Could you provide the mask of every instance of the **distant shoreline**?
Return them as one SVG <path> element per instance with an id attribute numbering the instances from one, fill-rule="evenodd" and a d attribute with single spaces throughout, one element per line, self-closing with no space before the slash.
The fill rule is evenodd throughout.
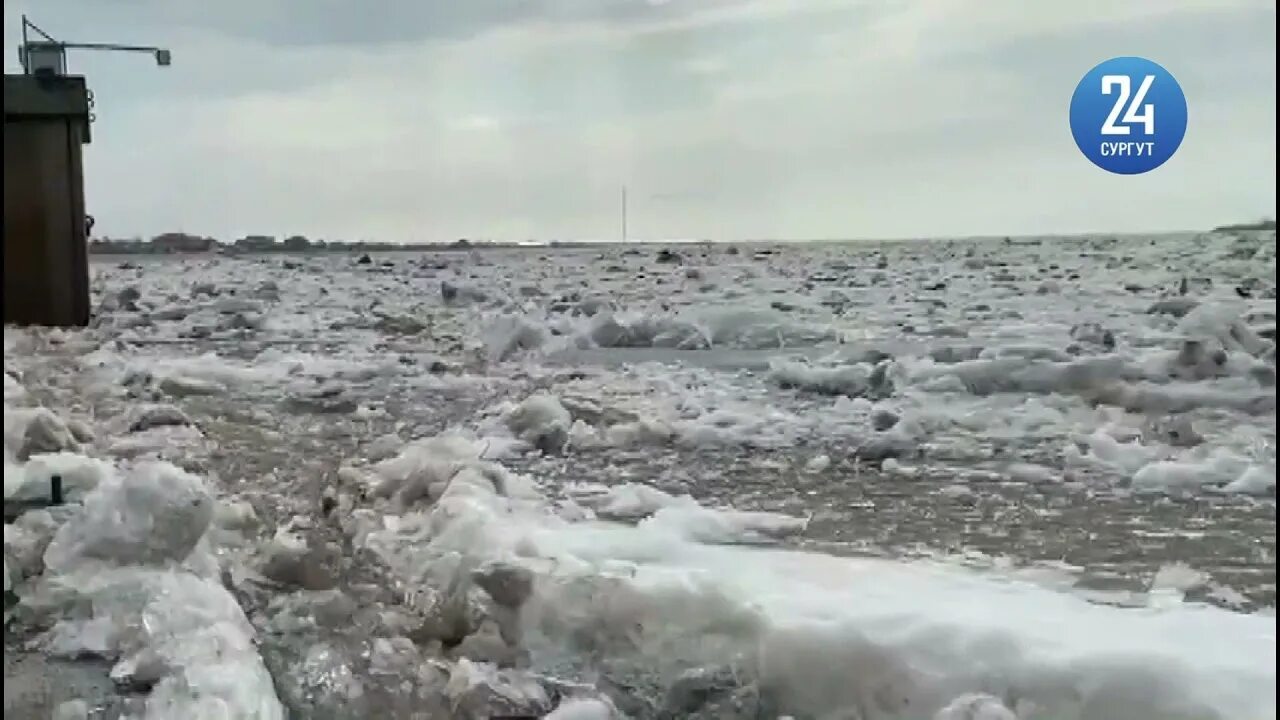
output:
<path id="1" fill-rule="evenodd" d="M 1233 224 L 1215 227 L 1212 232 L 1251 231 L 1257 231 L 1276 230 L 1276 221 L 1269 219 L 1257 221 L 1258 222 Z"/>
<path id="2" fill-rule="evenodd" d="M 381 242 L 310 241 L 300 236 L 294 236 L 282 241 L 263 236 L 253 236 L 230 243 L 221 242 L 213 238 L 173 233 L 158 236 L 149 240 L 96 238 L 89 242 L 89 254 L 95 256 L 141 255 L 281 255 L 399 253 L 409 252 L 438 253 L 501 250 L 544 250 L 613 247 L 651 247 L 729 245 L 748 246 L 754 245 L 829 244 L 858 243 L 947 242 L 991 241 L 1017 245 L 1084 238 L 1096 235 L 1116 238 L 1151 235 L 1194 234 L 1198 231 L 1183 230 L 1154 233 L 1086 233 L 1059 235 L 1017 236 L 971 236 L 948 238 L 923 238 L 847 239 L 813 238 L 808 240 L 752 238 L 729 242 L 700 239 L 593 240 L 504 242 L 460 240 L 448 243 L 422 242 L 404 244 Z M 1275 231 L 1275 220 L 1263 220 L 1258 222 L 1227 225 L 1214 228 L 1211 232 Z"/>

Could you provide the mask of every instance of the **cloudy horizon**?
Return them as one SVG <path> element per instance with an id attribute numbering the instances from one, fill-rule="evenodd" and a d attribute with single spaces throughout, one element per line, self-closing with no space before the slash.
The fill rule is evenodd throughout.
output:
<path id="1" fill-rule="evenodd" d="M 1275 3 L 1262 0 L 1126 0 L 1028 4 L 1017 0 L 484 0 L 366 4 L 329 0 L 307 3 L 177 0 L 41 0 L 5 3 L 6 72 L 15 72 L 22 12 L 59 39 L 165 45 L 173 50 L 173 66 L 160 69 L 146 57 L 71 52 L 71 70 L 86 75 L 97 99 L 93 143 L 86 148 L 86 196 L 96 233 L 120 237 L 180 230 L 229 240 L 248 234 L 379 241 L 618 239 L 622 188 L 628 188 L 629 233 L 633 239 L 845 239 L 1183 230 L 1274 216 L 1276 191 Z M 1185 89 L 1190 117 L 1185 141 L 1168 164 L 1144 176 L 1113 176 L 1091 165 L 1076 149 L 1067 124 L 1067 106 L 1078 79 L 1096 63 L 1117 55 L 1142 55 L 1166 66 Z"/>

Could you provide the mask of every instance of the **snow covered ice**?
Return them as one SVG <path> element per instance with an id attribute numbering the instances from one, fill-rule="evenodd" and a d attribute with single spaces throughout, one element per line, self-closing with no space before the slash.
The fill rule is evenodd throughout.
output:
<path id="1" fill-rule="evenodd" d="M 608 247 L 391 253 L 368 265 L 340 255 L 95 259 L 95 325 L 83 331 L 5 328 L 6 714 L 153 718 L 660 718 L 1231 720 L 1275 717 L 1275 239 L 1269 235 L 1219 235 L 767 246 Z"/>

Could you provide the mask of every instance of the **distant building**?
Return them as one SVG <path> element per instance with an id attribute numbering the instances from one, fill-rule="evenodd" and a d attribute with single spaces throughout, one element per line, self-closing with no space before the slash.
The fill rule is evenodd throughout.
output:
<path id="1" fill-rule="evenodd" d="M 276 241 L 274 237 L 261 235 L 248 235 L 235 241 L 235 248 L 248 251 L 259 251 L 270 250 L 276 247 Z"/>
<path id="2" fill-rule="evenodd" d="M 288 252 L 304 252 L 311 249 L 312 245 L 308 239 L 304 236 L 298 235 L 294 235 L 285 239 L 283 245 L 283 249 Z"/>
<path id="3" fill-rule="evenodd" d="M 208 252 L 214 249 L 217 243 L 214 239 L 176 232 L 158 235 L 151 239 L 151 244 L 155 252 L 166 253 L 185 253 Z"/>

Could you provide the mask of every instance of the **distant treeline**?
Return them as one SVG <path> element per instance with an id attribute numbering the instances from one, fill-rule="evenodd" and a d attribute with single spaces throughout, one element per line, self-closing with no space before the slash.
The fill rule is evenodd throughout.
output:
<path id="1" fill-rule="evenodd" d="M 431 244 L 423 243 L 399 244 L 359 241 L 355 242 L 312 240 L 300 235 L 289 236 L 281 241 L 272 236 L 252 235 L 241 238 L 231 243 L 224 243 L 214 238 L 180 233 L 165 233 L 147 240 L 139 238 L 128 239 L 96 238 L 89 241 L 90 254 L 134 254 L 219 253 L 227 254 L 250 253 L 358 252 L 466 249 L 481 247 L 503 247 L 503 244 L 484 242 L 475 243 L 464 238 L 448 244 Z"/>

